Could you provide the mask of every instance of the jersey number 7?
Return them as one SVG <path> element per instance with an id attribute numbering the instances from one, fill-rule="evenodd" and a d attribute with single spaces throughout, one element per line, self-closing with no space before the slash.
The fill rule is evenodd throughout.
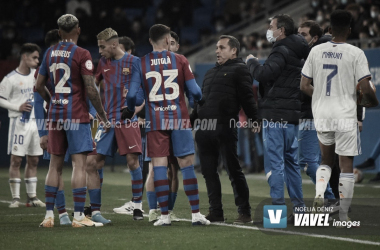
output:
<path id="1" fill-rule="evenodd" d="M 327 77 L 326 94 L 326 96 L 330 96 L 331 92 L 331 83 L 332 79 L 336 74 L 337 76 L 338 70 L 338 66 L 334 64 L 323 64 L 323 69 L 328 69 L 333 70 Z"/>
<path id="2" fill-rule="evenodd" d="M 179 95 L 179 87 L 178 83 L 172 81 L 178 76 L 178 69 L 172 69 L 170 70 L 163 70 L 162 75 L 158 72 L 154 71 L 149 72 L 145 74 L 147 80 L 152 77 L 155 78 L 155 83 L 151 90 L 149 94 L 149 101 L 151 102 L 167 100 L 172 100 L 176 99 Z M 161 88 L 162 80 L 162 76 L 168 76 L 164 83 L 164 89 L 169 88 L 173 89 L 173 93 L 169 94 L 165 93 L 163 94 L 157 94 L 158 90 Z M 164 97 L 165 94 L 165 99 Z"/>

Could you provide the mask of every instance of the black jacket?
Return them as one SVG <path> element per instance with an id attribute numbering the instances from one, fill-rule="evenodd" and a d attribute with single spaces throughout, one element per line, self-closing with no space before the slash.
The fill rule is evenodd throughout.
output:
<path id="1" fill-rule="evenodd" d="M 312 109 L 311 106 L 312 98 L 301 92 L 301 99 L 302 105 L 301 114 L 301 118 L 306 119 L 313 119 Z M 331 41 L 332 38 L 331 35 L 323 35 L 322 37 L 318 39 L 316 43 L 315 42 L 311 48 L 311 49 L 316 46 L 322 44 L 326 42 Z"/>
<path id="2" fill-rule="evenodd" d="M 299 124 L 301 110 L 300 89 L 301 70 L 304 62 L 302 59 L 306 59 L 309 52 L 309 48 L 305 39 L 298 35 L 293 34 L 275 43 L 271 52 L 268 58 L 262 66 L 255 58 L 248 61 L 249 70 L 252 75 L 259 83 L 259 118 L 275 121 L 286 121 L 292 124 Z"/>
<path id="3" fill-rule="evenodd" d="M 253 91 L 253 80 L 247 69 L 246 65 L 241 58 L 227 60 L 222 66 L 218 64 L 207 72 L 204 78 L 202 89 L 202 100 L 204 103 L 196 105 L 191 115 L 191 120 L 200 119 L 217 119 L 217 124 L 230 124 L 232 118 L 238 122 L 238 114 L 241 108 L 242 107 L 247 117 L 253 121 L 257 121 L 257 108 Z"/>

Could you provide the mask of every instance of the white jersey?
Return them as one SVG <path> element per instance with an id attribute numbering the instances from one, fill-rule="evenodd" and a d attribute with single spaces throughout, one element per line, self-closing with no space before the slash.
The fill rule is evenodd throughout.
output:
<path id="1" fill-rule="evenodd" d="M 317 131 L 351 131 L 356 129 L 357 117 L 357 105 L 356 86 L 363 78 L 370 78 L 370 73 L 367 59 L 363 51 L 356 47 L 346 43 L 340 43 L 328 42 L 317 46 L 312 49 L 306 61 L 302 70 L 302 75 L 313 80 L 314 90 L 312 98 L 312 110 Z"/>
<path id="2" fill-rule="evenodd" d="M 29 75 L 25 75 L 21 74 L 15 70 L 14 70 L 4 77 L 0 84 L 0 98 L 8 100 L 12 104 L 16 104 L 14 105 L 20 106 L 24 103 L 29 99 L 34 100 L 34 95 L 33 91 L 34 83 L 35 82 L 34 77 L 35 69 L 31 69 Z M 22 112 L 10 110 L 8 110 L 8 117 L 18 117 L 22 115 Z M 34 113 L 34 106 L 30 118 L 30 119 L 35 118 Z"/>

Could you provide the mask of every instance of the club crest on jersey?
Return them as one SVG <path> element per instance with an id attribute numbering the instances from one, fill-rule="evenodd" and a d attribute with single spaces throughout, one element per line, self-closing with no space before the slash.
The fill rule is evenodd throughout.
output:
<path id="1" fill-rule="evenodd" d="M 171 60 L 169 56 L 166 57 L 168 58 L 161 58 L 155 59 L 151 59 L 151 66 L 156 65 L 167 64 L 171 64 Z"/>
<path id="2" fill-rule="evenodd" d="M 123 68 L 122 72 L 124 76 L 125 75 L 129 75 L 131 72 L 132 71 L 128 68 Z"/>

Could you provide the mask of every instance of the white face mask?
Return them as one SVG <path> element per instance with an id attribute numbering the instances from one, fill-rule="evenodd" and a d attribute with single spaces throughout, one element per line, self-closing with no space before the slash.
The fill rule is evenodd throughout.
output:
<path id="1" fill-rule="evenodd" d="M 273 43 L 277 42 L 276 41 L 276 39 L 280 36 L 274 37 L 273 38 L 274 31 L 270 30 L 267 30 L 266 39 L 267 37 L 268 42 Z M 277 28 L 276 30 L 278 30 Z"/>

